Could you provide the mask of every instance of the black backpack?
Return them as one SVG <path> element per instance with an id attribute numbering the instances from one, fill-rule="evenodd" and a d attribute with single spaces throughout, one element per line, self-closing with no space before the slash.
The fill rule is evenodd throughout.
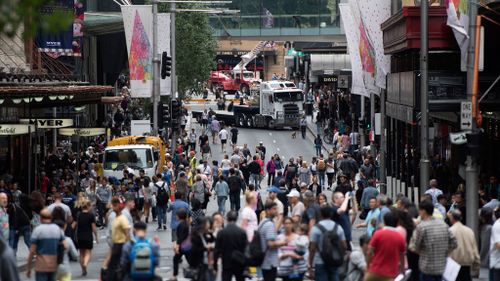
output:
<path id="1" fill-rule="evenodd" d="M 164 181 L 161 187 L 155 184 L 158 188 L 157 199 L 157 204 L 161 205 L 165 205 L 168 204 L 169 198 L 169 196 L 167 191 L 165 188 L 165 183 Z"/>
<path id="2" fill-rule="evenodd" d="M 273 222 L 269 220 L 265 220 L 258 229 L 259 230 L 254 231 L 254 235 L 252 240 L 247 246 L 245 256 L 246 256 L 247 266 L 254 267 L 256 267 L 261 266 L 264 260 L 266 252 L 262 247 L 261 241 L 262 239 L 259 231 L 262 226 L 266 223 L 269 222 Z"/>
<path id="3" fill-rule="evenodd" d="M 241 188 L 241 184 L 239 178 L 236 176 L 230 176 L 227 181 L 229 188 L 230 192 L 233 193 L 237 193 L 239 192 Z"/>
<path id="4" fill-rule="evenodd" d="M 333 230 L 328 230 L 322 225 L 318 222 L 317 226 L 320 230 L 322 234 L 321 237 L 319 251 L 322 259 L 325 265 L 333 267 L 338 267 L 342 265 L 344 261 L 345 250 L 341 244 L 340 238 L 337 233 L 338 225 L 336 222 Z"/>

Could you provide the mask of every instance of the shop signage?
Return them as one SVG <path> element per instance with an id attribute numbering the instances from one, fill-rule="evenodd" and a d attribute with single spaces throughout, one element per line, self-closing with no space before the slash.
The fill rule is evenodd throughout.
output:
<path id="1" fill-rule="evenodd" d="M 72 136 L 74 135 L 86 137 L 92 136 L 96 136 L 106 134 L 106 128 L 63 128 L 58 130 L 60 135 L 68 136 Z"/>
<path id="2" fill-rule="evenodd" d="M 17 135 L 26 134 L 31 132 L 35 132 L 35 127 L 34 125 L 22 124 L 0 124 L 0 135 L 4 135 L 2 136 L 9 135 Z"/>
<path id="3" fill-rule="evenodd" d="M 347 89 L 349 86 L 348 80 L 348 76 L 346 75 L 339 75 L 338 79 L 338 83 L 337 87 L 340 88 Z"/>
<path id="4" fill-rule="evenodd" d="M 73 126 L 73 119 L 20 119 L 20 123 L 25 124 L 30 124 L 34 125 L 36 122 L 37 128 L 41 129 L 60 128 L 68 127 Z"/>
<path id="5" fill-rule="evenodd" d="M 332 83 L 337 82 L 337 77 L 335 76 L 321 76 L 320 78 L 320 82 L 325 83 Z"/>

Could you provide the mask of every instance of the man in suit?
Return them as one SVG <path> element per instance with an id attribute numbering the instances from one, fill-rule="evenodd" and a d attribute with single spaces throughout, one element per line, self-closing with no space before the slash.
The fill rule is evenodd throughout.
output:
<path id="1" fill-rule="evenodd" d="M 223 266 L 222 275 L 222 281 L 231 281 L 234 274 L 236 281 L 244 281 L 244 277 L 243 273 L 245 268 L 245 250 L 247 243 L 247 237 L 245 231 L 235 224 L 238 218 L 238 212 L 234 210 L 227 213 L 227 226 L 218 233 L 215 248 L 215 259 L 221 257 Z"/>

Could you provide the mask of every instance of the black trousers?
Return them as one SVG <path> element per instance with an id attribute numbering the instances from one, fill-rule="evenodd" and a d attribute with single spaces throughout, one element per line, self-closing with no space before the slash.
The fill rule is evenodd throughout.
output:
<path id="1" fill-rule="evenodd" d="M 182 262 L 182 258 L 183 254 L 181 253 L 177 254 L 175 254 L 173 261 L 173 267 L 174 273 L 173 271 L 173 276 L 177 276 L 179 271 L 179 264 L 183 263 Z"/>
<path id="2" fill-rule="evenodd" d="M 235 277 L 236 281 L 244 281 L 245 279 L 243 273 L 244 273 L 244 269 L 242 268 L 233 268 L 229 269 L 223 269 L 222 274 L 222 281 L 231 281 L 233 276 Z"/>
<path id="3" fill-rule="evenodd" d="M 275 267 L 270 268 L 272 269 L 266 269 L 268 270 L 262 269 L 263 276 L 263 280 L 266 281 L 275 281 L 277 276 L 277 268 Z"/>
<path id="4" fill-rule="evenodd" d="M 116 274 L 116 272 L 121 272 L 120 269 L 120 264 L 122 252 L 122 249 L 124 244 L 119 244 L 115 243 L 112 247 L 110 261 L 109 259 L 108 268 L 107 281 L 121 281 L 121 276 L 118 276 L 121 274 Z"/>
<path id="5" fill-rule="evenodd" d="M 471 274 L 471 270 L 470 272 L 471 267 L 469 266 L 461 266 L 460 270 L 456 279 L 456 280 L 465 281 L 472 281 Z"/>

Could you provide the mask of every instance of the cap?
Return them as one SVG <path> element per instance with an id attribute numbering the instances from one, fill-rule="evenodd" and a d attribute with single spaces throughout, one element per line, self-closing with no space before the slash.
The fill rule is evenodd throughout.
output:
<path id="1" fill-rule="evenodd" d="M 275 186 L 271 186 L 273 187 L 268 188 L 268 192 L 271 193 L 271 192 L 275 193 L 279 193 L 281 191 Z"/>
<path id="2" fill-rule="evenodd" d="M 300 187 L 304 187 L 307 186 L 307 183 L 303 182 L 301 182 Z"/>
<path id="3" fill-rule="evenodd" d="M 292 189 L 294 190 L 291 190 L 287 196 L 288 197 L 300 197 L 300 193 L 295 189 Z"/>
<path id="4" fill-rule="evenodd" d="M 259 144 L 263 144 L 263 141 L 260 141 Z"/>

